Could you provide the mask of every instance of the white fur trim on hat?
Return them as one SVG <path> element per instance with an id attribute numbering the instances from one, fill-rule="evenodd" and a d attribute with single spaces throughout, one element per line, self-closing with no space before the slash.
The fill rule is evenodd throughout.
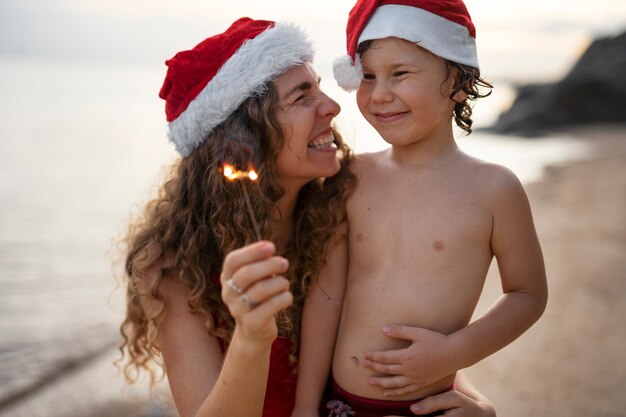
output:
<path id="1" fill-rule="evenodd" d="M 169 138 L 175 145 L 178 152 L 184 157 L 189 155 L 204 141 L 214 128 L 223 122 L 248 98 L 254 95 L 263 93 L 265 83 L 274 79 L 290 67 L 313 59 L 314 52 L 312 44 L 304 31 L 294 24 L 284 23 L 278 23 L 257 36 L 245 42 L 224 64 L 212 79 L 183 112 L 174 120 L 169 123 Z"/>
<path id="2" fill-rule="evenodd" d="M 395 37 L 412 42 L 440 57 L 457 63 L 479 68 L 476 44 L 467 27 L 420 8 L 406 5 L 389 4 L 377 7 L 359 36 L 356 46 L 365 41 Z M 348 55 L 336 59 L 333 68 L 338 85 L 346 91 L 353 91 L 358 87 L 362 78 L 362 72 L 360 58 L 357 52 L 354 60 Z"/>
<path id="3" fill-rule="evenodd" d="M 359 37 L 358 44 L 368 40 L 381 39 L 389 37 L 396 37 L 415 43 L 434 54 L 457 63 L 479 68 L 475 39 L 470 34 L 467 27 L 420 8 L 402 5 L 384 5 L 377 8 Z"/>
<path id="4" fill-rule="evenodd" d="M 344 90 L 348 92 L 356 90 L 359 86 L 363 78 L 361 63 L 358 54 L 355 58 L 355 61 L 353 66 L 352 59 L 348 54 L 335 59 L 333 63 L 333 74 L 339 86 Z"/>

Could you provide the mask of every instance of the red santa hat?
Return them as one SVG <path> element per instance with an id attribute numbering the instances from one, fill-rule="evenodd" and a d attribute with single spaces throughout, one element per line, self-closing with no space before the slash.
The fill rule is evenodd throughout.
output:
<path id="1" fill-rule="evenodd" d="M 454 62 L 478 68 L 478 62 L 475 38 L 475 28 L 467 9 L 462 0 L 358 0 L 349 15 L 346 32 L 347 36 L 347 55 L 337 58 L 334 63 L 334 75 L 339 85 L 346 91 L 353 91 L 358 87 L 362 78 L 360 59 L 356 52 L 359 44 L 365 41 L 392 37 L 396 37 L 415 43 L 436 55 Z"/>
<path id="2" fill-rule="evenodd" d="M 241 18 L 233 23 L 225 32 L 208 38 L 190 50 L 180 52 L 166 62 L 168 71 L 159 95 L 166 103 L 166 113 L 170 139 L 175 145 L 178 152 L 185 158 L 207 139 L 212 130 L 227 119 L 247 98 L 264 92 L 265 85 L 290 67 L 313 59 L 313 47 L 304 31 L 294 25 L 247 18 Z"/>

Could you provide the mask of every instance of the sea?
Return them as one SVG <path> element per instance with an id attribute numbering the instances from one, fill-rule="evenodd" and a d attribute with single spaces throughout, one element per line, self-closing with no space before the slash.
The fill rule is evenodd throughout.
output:
<path id="1" fill-rule="evenodd" d="M 124 290 L 119 284 L 121 262 L 120 243 L 126 229 L 129 217 L 138 213 L 157 188 L 165 170 L 176 160 L 176 154 L 167 140 L 163 103 L 157 96 L 164 74 L 163 66 L 141 64 L 125 66 L 0 56 L 0 408 L 27 398 L 47 385 L 56 383 L 64 372 L 84 365 L 119 342 L 119 327 L 124 315 Z M 589 149 L 577 141 L 564 135 L 533 139 L 498 136 L 478 131 L 459 140 L 460 147 L 473 155 L 508 166 L 526 183 L 539 181 L 546 166 L 566 163 L 589 155 Z M 387 146 L 363 120 L 354 104 L 354 97 L 341 92 L 330 82 L 332 75 L 324 72 L 322 87 L 344 107 L 338 123 L 347 140 L 358 153 L 382 150 Z M 494 96 L 476 104 L 475 115 L 478 127 L 489 125 L 514 98 L 513 87 L 496 83 Z"/>

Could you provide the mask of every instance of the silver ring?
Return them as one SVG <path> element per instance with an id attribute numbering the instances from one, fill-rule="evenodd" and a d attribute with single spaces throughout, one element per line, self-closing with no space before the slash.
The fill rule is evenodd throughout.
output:
<path id="1" fill-rule="evenodd" d="M 242 297 L 242 301 L 243 303 L 248 305 L 250 309 L 254 309 L 258 304 L 257 302 L 250 300 L 250 299 L 247 293 L 243 293 Z"/>
<path id="2" fill-rule="evenodd" d="M 228 287 L 238 294 L 242 294 L 244 291 L 244 290 L 235 284 L 233 279 L 229 279 L 227 282 Z"/>

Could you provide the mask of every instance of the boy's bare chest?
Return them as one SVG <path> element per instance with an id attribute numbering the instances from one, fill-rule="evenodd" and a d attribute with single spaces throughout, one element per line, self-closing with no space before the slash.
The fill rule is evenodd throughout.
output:
<path id="1" fill-rule="evenodd" d="M 363 177 L 348 200 L 348 215 L 350 227 L 350 244 L 358 244 L 365 253 L 390 251 L 397 255 L 407 252 L 407 256 L 414 256 L 415 252 L 425 250 L 438 252 L 460 250 L 466 245 L 488 245 L 491 232 L 492 221 L 491 210 L 479 186 L 473 185 L 471 179 L 447 179 L 444 175 L 424 178 L 390 178 L 383 176 L 372 175 Z"/>

